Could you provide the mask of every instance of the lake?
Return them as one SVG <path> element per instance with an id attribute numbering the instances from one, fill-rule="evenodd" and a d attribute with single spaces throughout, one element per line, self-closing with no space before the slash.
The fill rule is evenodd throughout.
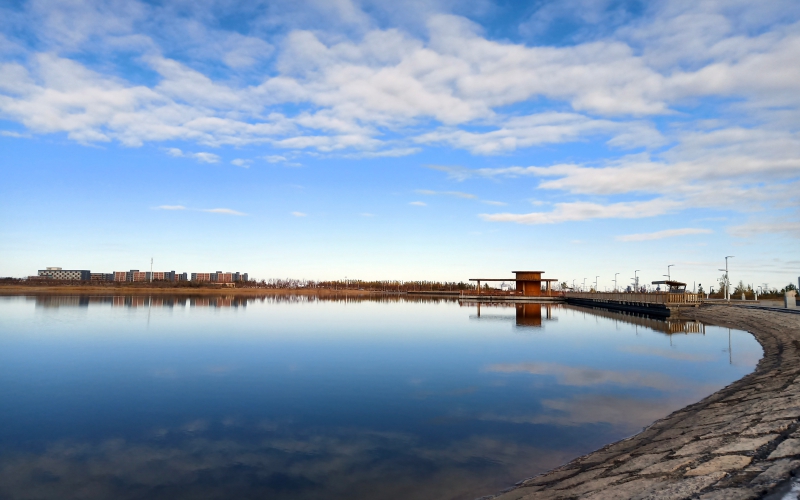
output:
<path id="1" fill-rule="evenodd" d="M 545 471 L 616 440 L 635 434 L 651 422 L 710 394 L 752 371 L 763 353 L 759 344 L 746 332 L 690 322 L 665 321 L 563 305 L 466 305 L 452 299 L 274 295 L 255 298 L 214 297 L 76 296 L 0 297 L 0 499 L 169 499 L 194 498 L 279 499 L 471 499 L 496 492 L 520 480 Z"/>

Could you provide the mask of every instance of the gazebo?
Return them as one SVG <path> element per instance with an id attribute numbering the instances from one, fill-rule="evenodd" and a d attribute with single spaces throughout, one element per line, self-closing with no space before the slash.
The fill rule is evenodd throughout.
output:
<path id="1" fill-rule="evenodd" d="M 501 278 L 476 278 L 468 280 L 477 282 L 477 294 L 481 296 L 481 282 L 498 281 L 504 282 L 508 281 L 516 283 L 516 290 L 511 292 L 511 294 L 531 297 L 550 296 L 552 291 L 551 283 L 559 281 L 556 279 L 546 279 L 541 277 L 544 271 L 512 271 L 515 275 L 515 279 Z"/>

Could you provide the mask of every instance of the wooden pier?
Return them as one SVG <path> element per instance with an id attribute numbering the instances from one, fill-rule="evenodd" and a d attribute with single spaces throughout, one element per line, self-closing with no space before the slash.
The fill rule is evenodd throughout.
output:
<path id="1" fill-rule="evenodd" d="M 566 303 L 598 307 L 603 307 L 609 309 L 641 313 L 666 317 L 670 316 L 672 308 L 681 307 L 698 307 L 702 302 L 701 294 L 693 293 L 672 293 L 666 292 L 644 293 L 631 293 L 597 292 L 593 293 L 577 292 L 566 292 L 565 297 Z"/>

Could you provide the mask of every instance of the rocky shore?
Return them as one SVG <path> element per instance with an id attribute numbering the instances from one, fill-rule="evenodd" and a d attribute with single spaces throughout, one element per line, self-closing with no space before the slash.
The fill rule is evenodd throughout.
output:
<path id="1" fill-rule="evenodd" d="M 681 311 L 681 317 L 751 332 L 764 348 L 764 355 L 754 372 L 699 402 L 676 412 L 656 422 L 635 436 L 612 444 L 540 476 L 521 481 L 512 489 L 483 499 L 507 500 L 604 499 L 677 499 L 698 498 L 706 500 L 726 499 L 737 500 L 760 498 L 786 488 L 793 471 L 800 467 L 800 314 L 715 305 Z"/>

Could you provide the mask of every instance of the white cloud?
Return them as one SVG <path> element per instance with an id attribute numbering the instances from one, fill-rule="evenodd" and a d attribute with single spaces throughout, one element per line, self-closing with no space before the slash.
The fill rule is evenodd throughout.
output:
<path id="1" fill-rule="evenodd" d="M 426 206 L 428 205 L 424 202 L 420 201 L 412 201 L 414 202 L 410 202 L 409 205 L 416 206 Z"/>
<path id="2" fill-rule="evenodd" d="M 265 160 L 269 163 L 276 163 L 283 162 L 287 161 L 287 158 L 283 156 L 277 155 L 269 155 L 264 157 Z"/>
<path id="3" fill-rule="evenodd" d="M 508 204 L 507 203 L 499 201 L 485 200 L 481 200 L 481 204 L 482 203 L 495 206 L 505 206 Z"/>
<path id="4" fill-rule="evenodd" d="M 226 208 L 215 208 L 211 209 L 203 209 L 200 211 L 211 213 L 227 215 L 244 216 L 248 214 L 246 214 L 232 209 Z"/>
<path id="5" fill-rule="evenodd" d="M 0 113 L 38 133 L 66 132 L 73 140 L 88 143 L 116 140 L 133 147 L 149 141 L 184 140 L 210 145 L 268 144 L 286 149 L 313 149 L 329 153 L 353 150 L 364 158 L 405 156 L 421 150 L 406 143 L 447 145 L 480 154 L 495 154 L 533 146 L 602 137 L 612 148 L 660 147 L 668 139 L 644 116 L 667 115 L 693 99 L 708 96 L 737 99 L 741 112 L 772 118 L 800 106 L 797 84 L 800 25 L 791 21 L 798 12 L 788 2 L 764 11 L 705 3 L 676 7 L 674 3 L 657 4 L 633 21 L 622 8 L 597 8 L 599 4 L 579 2 L 580 7 L 540 7 L 536 22 L 550 22 L 567 13 L 581 20 L 611 18 L 609 13 L 624 16 L 608 24 L 621 27 L 595 39 L 556 46 L 528 45 L 488 39 L 479 27 L 462 17 L 427 13 L 424 35 L 391 27 L 382 29 L 354 4 L 334 11 L 350 21 L 323 29 L 291 29 L 276 46 L 260 38 L 209 27 L 202 20 L 176 16 L 171 7 L 157 7 L 142 2 L 98 3 L 39 5 L 22 14 L 28 37 L 40 44 L 6 43 L 17 56 L 0 70 Z M 101 61 L 111 60 L 115 50 L 139 55 L 140 71 L 155 71 L 159 79 L 149 86 L 128 81 L 113 73 L 113 63 L 88 65 L 69 57 L 81 51 L 91 51 Z M 554 102 L 551 110 L 521 117 L 506 107 L 535 100 Z M 210 60 L 231 67 L 231 78 L 212 76 Z M 357 25 L 351 37 L 329 31 Z M 256 78 L 236 78 L 244 67 Z M 402 139 L 384 139 L 387 130 Z M 177 52 L 182 57 L 168 58 L 162 54 Z M 326 10 L 318 3 L 311 10 Z M 263 66 L 274 55 L 274 64 Z"/>
<path id="6" fill-rule="evenodd" d="M 301 212 L 295 211 L 290 214 L 296 217 L 306 217 L 307 215 L 308 214 Z"/>
<path id="7" fill-rule="evenodd" d="M 406 156 L 416 154 L 422 151 L 422 148 L 412 147 L 406 148 L 395 148 L 378 151 L 367 151 L 344 155 L 345 158 L 362 159 L 389 158 L 393 158 Z"/>
<path id="8" fill-rule="evenodd" d="M 633 17 L 625 8 L 605 1 L 571 0 L 539 6 L 519 27 L 529 44 L 493 39 L 467 18 L 444 14 L 447 6 L 406 9 L 415 22 L 397 25 L 399 13 L 378 21 L 353 2 L 304 4 L 289 21 L 268 10 L 255 16 L 249 35 L 209 24 L 208 13 L 189 8 L 186 15 L 170 5 L 99 0 L 90 2 L 33 2 L 11 13 L 13 20 L 0 30 L 0 118 L 21 124 L 32 134 L 64 133 L 70 140 L 90 144 L 115 141 L 132 148 L 150 142 L 196 144 L 187 148 L 256 145 L 288 152 L 264 157 L 268 162 L 297 167 L 291 160 L 301 154 L 343 158 L 389 158 L 416 154 L 430 147 L 458 148 L 476 155 L 497 155 L 554 144 L 589 142 L 600 148 L 648 151 L 611 160 L 581 161 L 582 153 L 564 153 L 551 164 L 473 169 L 439 166 L 454 180 L 525 177 L 538 182 L 538 188 L 569 195 L 571 202 L 558 204 L 552 212 L 483 215 L 486 219 L 541 223 L 608 217 L 634 217 L 626 205 L 650 207 L 642 213 L 657 215 L 687 208 L 710 207 L 750 211 L 795 206 L 800 167 L 800 86 L 800 8 L 796 2 L 657 2 Z M 558 43 L 543 46 L 538 35 L 567 17 L 580 28 Z M 221 162 L 219 155 L 168 148 L 167 154 L 207 163 Z M 790 220 L 775 220 L 761 227 L 788 234 L 797 234 Z M 754 234 L 755 225 L 731 228 L 735 234 Z"/>
<path id="9" fill-rule="evenodd" d="M 241 167 L 245 168 L 249 168 L 249 167 L 252 162 L 252 160 L 246 159 L 240 159 L 238 158 L 231 161 L 231 164 Z"/>
<path id="10" fill-rule="evenodd" d="M 155 208 L 158 210 L 186 210 L 186 207 L 181 205 L 162 205 Z"/>
<path id="11" fill-rule="evenodd" d="M 418 136 L 415 140 L 421 143 L 443 143 L 457 148 L 466 149 L 476 154 L 495 154 L 538 145 L 568 142 L 600 135 L 612 135 L 607 144 L 627 149 L 643 146 L 656 147 L 664 144 L 665 140 L 655 128 L 646 124 L 593 119 L 574 113 L 547 112 L 534 115 L 506 119 L 498 129 L 487 132 L 477 133 L 454 128 L 444 128 Z"/>
<path id="12" fill-rule="evenodd" d="M 487 221 L 498 222 L 514 222 L 522 224 L 550 224 L 574 221 L 582 221 L 594 219 L 615 218 L 629 219 L 651 217 L 672 212 L 682 207 L 681 203 L 661 198 L 641 202 L 622 202 L 605 205 L 596 203 L 586 202 L 557 203 L 551 212 L 536 212 L 524 214 L 503 213 L 495 214 L 480 214 L 481 218 Z"/>
<path id="13" fill-rule="evenodd" d="M 671 229 L 648 233 L 642 233 L 616 236 L 616 240 L 629 242 L 634 241 L 645 241 L 656 240 L 673 237 L 689 235 L 706 234 L 714 233 L 711 229 L 695 228 L 681 228 L 679 229 Z"/>
<path id="14" fill-rule="evenodd" d="M 166 148 L 165 150 L 168 155 L 175 157 L 193 158 L 202 163 L 217 163 L 220 161 L 220 157 L 212 153 L 204 152 L 199 152 L 195 153 L 189 152 L 185 152 L 178 148 Z"/>
<path id="15" fill-rule="evenodd" d="M 451 196 L 459 198 L 470 199 L 474 199 L 478 197 L 473 194 L 463 192 L 455 191 L 438 191 L 422 189 L 418 189 L 414 191 L 419 194 L 435 196 L 436 195 L 440 195 Z"/>
<path id="16" fill-rule="evenodd" d="M 769 217 L 758 220 L 753 220 L 746 223 L 729 227 L 728 232 L 733 236 L 741 238 L 751 238 L 755 236 L 766 234 L 784 234 L 796 238 L 800 238 L 800 214 L 796 213 L 791 216 L 777 217 Z"/>
<path id="17" fill-rule="evenodd" d="M 364 217 L 374 217 L 377 215 L 370 213 L 365 212 L 360 214 L 360 215 Z"/>
<path id="18" fill-rule="evenodd" d="M 19 138 L 25 138 L 30 137 L 30 135 L 8 130 L 0 130 L 0 136 Z"/>
<path id="19" fill-rule="evenodd" d="M 197 153 L 193 153 L 189 155 L 189 156 L 194 158 L 203 163 L 216 163 L 220 161 L 220 157 L 214 154 L 205 152 L 199 152 Z"/>
<path id="20" fill-rule="evenodd" d="M 281 164 L 286 167 L 300 167 L 303 165 L 296 162 L 290 161 L 287 157 L 280 155 L 268 155 L 261 158 L 269 163 L 274 164 Z"/>

